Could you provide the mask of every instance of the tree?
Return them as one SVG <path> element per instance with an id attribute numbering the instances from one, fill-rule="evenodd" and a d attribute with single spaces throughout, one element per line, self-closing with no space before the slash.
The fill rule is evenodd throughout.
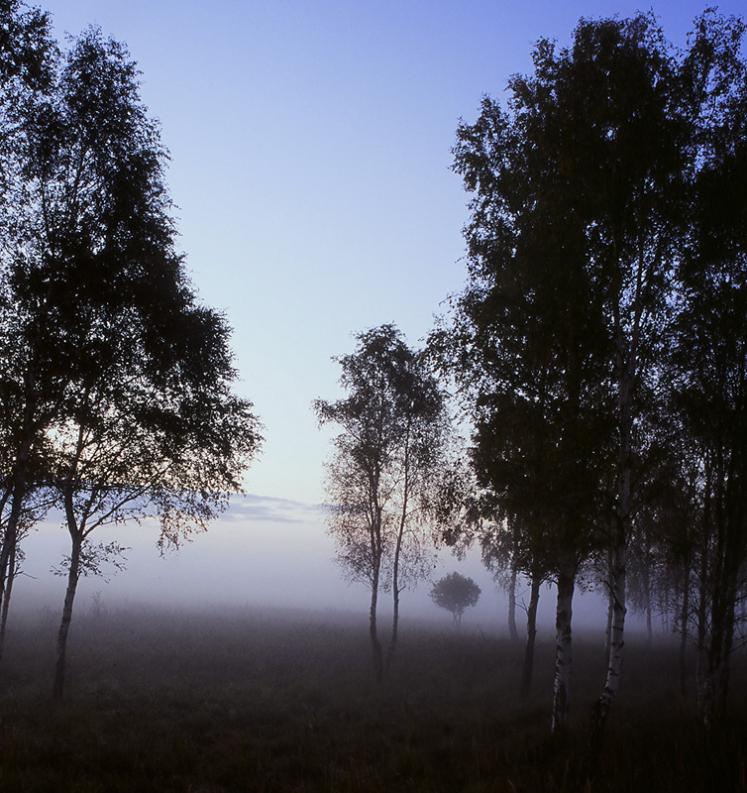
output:
<path id="1" fill-rule="evenodd" d="M 456 379 L 474 425 L 471 457 L 478 484 L 490 497 L 486 503 L 519 532 L 523 568 L 538 584 L 545 576 L 554 576 L 558 587 L 553 725 L 563 724 L 570 697 L 572 599 L 578 567 L 596 541 L 609 465 L 610 422 L 607 361 L 609 343 L 603 331 L 597 276 L 585 254 L 585 226 L 568 187 L 568 164 L 577 153 L 566 151 L 575 134 L 566 110 L 557 104 L 550 85 L 554 48 L 542 41 L 535 51 L 536 74 L 531 77 L 514 77 L 509 84 L 511 95 L 507 112 L 491 99 L 484 99 L 478 121 L 458 127 L 454 166 L 471 194 L 470 221 L 466 228 L 469 281 L 466 291 L 455 299 L 451 323 L 431 338 L 447 369 Z"/>
<path id="2" fill-rule="evenodd" d="M 335 402 L 317 401 L 314 406 L 321 424 L 333 422 L 343 429 L 335 440 L 336 451 L 327 469 L 327 492 L 333 505 L 328 526 L 337 541 L 338 559 L 352 580 L 365 582 L 370 587 L 369 630 L 375 676 L 380 680 L 385 669 L 377 622 L 379 590 L 390 585 L 393 595 L 393 618 L 388 660 L 394 655 L 398 633 L 400 594 L 408 581 L 426 577 L 430 568 L 428 517 L 433 514 L 433 491 L 449 450 L 450 430 L 444 394 L 421 355 L 409 349 L 394 325 L 384 325 L 358 334 L 356 352 L 337 359 L 342 368 L 341 385 L 348 390 L 348 397 Z"/>
<path id="3" fill-rule="evenodd" d="M 24 165 L 12 216 L 6 226 L 2 331 L 13 346 L 3 375 L 4 410 L 15 419 L 7 454 L 12 461 L 13 506 L 6 531 L 6 558 L 14 552 L 19 513 L 31 493 L 52 493 L 63 511 L 72 549 L 66 564 L 68 583 L 59 634 L 54 694 L 62 696 L 67 638 L 79 575 L 97 570 L 102 558 L 90 535 L 101 525 L 154 516 L 161 520 L 163 541 L 175 541 L 194 528 L 200 528 L 225 505 L 229 493 L 240 488 L 241 473 L 261 441 L 250 404 L 230 393 L 234 372 L 228 347 L 229 328 L 221 315 L 198 304 L 174 244 L 175 234 L 162 170 L 166 156 L 157 127 L 140 101 L 136 67 L 121 44 L 104 38 L 97 30 L 88 30 L 63 55 L 54 51 L 47 88 L 30 106 L 19 151 Z M 105 556 L 119 547 L 116 542 L 103 549 Z"/>
<path id="4" fill-rule="evenodd" d="M 15 267 L 29 236 L 23 222 L 24 208 L 28 202 L 26 187 L 28 174 L 27 144 L 36 107 L 49 88 L 55 47 L 50 35 L 48 15 L 36 9 L 28 9 L 15 0 L 4 0 L 0 5 L 0 471 L 0 519 L 3 529 L 0 547 L 0 597 L 5 615 L 19 539 L 28 513 L 26 506 L 27 483 L 36 462 L 35 455 L 42 424 L 38 384 L 54 362 L 47 358 L 44 365 L 38 357 L 30 367 L 24 338 L 27 320 L 16 301 Z M 46 319 L 51 325 L 55 319 L 51 316 Z"/>
<path id="5" fill-rule="evenodd" d="M 471 578 L 462 576 L 457 572 L 452 572 L 435 583 L 430 592 L 430 597 L 436 605 L 447 610 L 451 613 L 455 626 L 459 626 L 464 612 L 467 608 L 475 606 L 479 599 L 481 592 L 480 588 Z"/>
<path id="6" fill-rule="evenodd" d="M 697 492 L 701 518 L 699 580 L 699 703 L 701 720 L 708 726 L 727 712 L 730 662 L 739 615 L 739 601 L 747 575 L 747 208 L 743 187 L 747 172 L 747 63 L 743 54 L 745 22 L 707 12 L 698 20 L 682 70 L 685 108 L 691 132 L 687 236 L 677 274 L 679 307 L 671 367 L 676 401 L 683 425 L 697 454 L 699 474 Z"/>

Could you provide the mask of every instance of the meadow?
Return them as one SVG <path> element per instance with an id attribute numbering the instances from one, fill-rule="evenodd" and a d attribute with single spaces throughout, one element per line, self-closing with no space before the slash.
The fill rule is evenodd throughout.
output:
<path id="1" fill-rule="evenodd" d="M 347 614 L 241 610 L 176 612 L 132 609 L 77 615 L 70 641 L 68 686 L 64 703 L 54 707 L 50 699 L 56 615 L 46 610 L 16 615 L 0 671 L 0 791 L 75 793 L 163 792 L 174 793 L 270 793 L 274 791 L 376 793 L 387 791 L 462 791 L 466 793 L 534 791 L 747 791 L 747 659 L 743 652 L 734 658 L 731 722 L 708 734 L 695 723 L 693 702 L 679 695 L 676 642 L 660 636 L 652 647 L 632 639 L 627 648 L 624 685 L 612 719 L 598 773 L 591 782 L 585 777 L 586 735 L 591 707 L 605 668 L 601 636 L 575 636 L 574 702 L 569 731 L 557 737 L 549 734 L 548 718 L 554 648 L 548 634 L 538 642 L 534 694 L 524 703 L 517 697 L 522 647 L 465 625 L 458 632 L 447 623 L 404 622 L 399 652 L 383 686 L 372 680 L 365 621 Z"/>

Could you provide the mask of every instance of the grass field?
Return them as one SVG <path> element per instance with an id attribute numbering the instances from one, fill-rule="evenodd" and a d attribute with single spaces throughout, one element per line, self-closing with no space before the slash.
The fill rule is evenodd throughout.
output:
<path id="1" fill-rule="evenodd" d="M 550 737 L 548 727 L 553 647 L 547 639 L 538 645 L 534 696 L 522 704 L 516 695 L 522 647 L 471 631 L 404 623 L 400 652 L 384 686 L 371 681 L 365 622 L 351 617 L 309 613 L 160 613 L 131 610 L 101 617 L 77 616 L 71 638 L 66 702 L 54 708 L 50 699 L 54 630 L 53 615 L 44 612 L 15 620 L 0 671 L 0 791 L 92 793 L 151 791 L 198 793 L 297 791 L 470 791 L 716 791 L 747 790 L 747 658 L 735 658 L 732 722 L 720 731 L 704 735 L 695 724 L 692 703 L 679 697 L 676 648 L 664 640 L 651 649 L 631 643 L 627 650 L 624 687 L 610 726 L 599 775 L 588 785 L 582 775 L 588 716 L 602 675 L 603 651 L 599 641 L 576 637 L 573 723 L 566 735 Z"/>

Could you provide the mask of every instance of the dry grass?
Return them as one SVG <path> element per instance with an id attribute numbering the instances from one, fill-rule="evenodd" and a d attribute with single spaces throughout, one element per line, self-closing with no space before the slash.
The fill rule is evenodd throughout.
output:
<path id="1" fill-rule="evenodd" d="M 588 716 L 602 673 L 603 651 L 598 642 L 576 641 L 575 704 L 571 728 L 565 736 L 550 737 L 547 725 L 553 649 L 548 641 L 538 646 L 535 694 L 524 704 L 516 696 L 522 647 L 484 636 L 405 624 L 400 652 L 386 684 L 378 687 L 371 679 L 364 623 L 328 615 L 238 613 L 217 615 L 122 612 L 101 620 L 78 618 L 71 642 L 69 686 L 65 703 L 54 709 L 49 701 L 54 625 L 48 614 L 16 621 L 0 674 L 0 791 L 87 793 L 147 791 L 190 793 L 351 791 L 357 793 L 403 791 L 593 791 L 747 791 L 747 663 L 740 657 L 734 675 L 734 721 L 719 733 L 705 736 L 695 725 L 691 704 L 679 698 L 675 647 L 629 646 L 621 701 L 614 714 L 599 777 L 588 786 L 582 772 Z"/>

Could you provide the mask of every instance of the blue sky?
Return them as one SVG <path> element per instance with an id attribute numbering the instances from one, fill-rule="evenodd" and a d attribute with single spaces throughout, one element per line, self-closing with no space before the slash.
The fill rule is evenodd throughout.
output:
<path id="1" fill-rule="evenodd" d="M 319 432 L 310 406 L 314 397 L 335 397 L 337 370 L 329 357 L 352 349 L 352 333 L 383 322 L 396 322 L 414 344 L 428 332 L 440 302 L 464 282 L 463 246 L 460 230 L 466 218 L 465 197 L 459 180 L 449 169 L 457 119 L 475 117 L 482 94 L 501 96 L 509 74 L 529 70 L 531 43 L 544 34 L 566 44 L 577 18 L 631 13 L 641 6 L 627 2 L 388 2 L 178 0 L 49 0 L 57 34 L 75 33 L 92 23 L 127 44 L 143 72 L 143 98 L 163 126 L 163 139 L 172 155 L 168 182 L 177 205 L 182 248 L 201 298 L 225 312 L 235 330 L 233 340 L 242 394 L 252 399 L 265 425 L 266 446 L 245 480 L 248 492 L 309 502 L 322 501 L 322 463 L 329 450 L 330 432 Z M 652 4 L 671 40 L 680 44 L 703 3 L 669 1 Z M 743 14 L 745 3 L 729 0 L 720 10 Z"/>

